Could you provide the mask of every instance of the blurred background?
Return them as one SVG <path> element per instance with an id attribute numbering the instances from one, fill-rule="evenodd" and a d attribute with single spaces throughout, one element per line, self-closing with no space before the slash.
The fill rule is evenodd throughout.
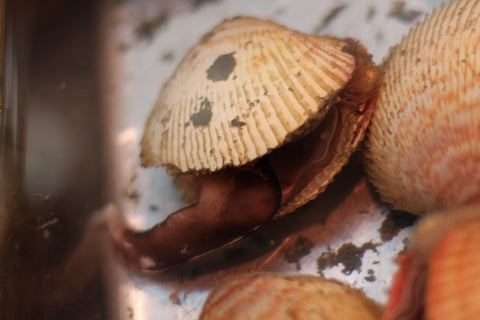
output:
<path id="1" fill-rule="evenodd" d="M 93 254 L 81 261 L 90 264 L 87 277 L 83 275 L 84 268 L 64 270 L 65 264 L 82 240 L 88 220 L 94 209 L 104 203 L 105 170 L 101 126 L 102 118 L 99 103 L 98 67 L 99 37 L 98 1 L 45 0 L 2 0 L 4 13 L 2 20 L 5 38 L 2 79 L 0 187 L 1 198 L 0 221 L 0 307 L 2 319 L 108 319 L 106 297 L 101 276 L 98 272 L 98 261 Z"/>

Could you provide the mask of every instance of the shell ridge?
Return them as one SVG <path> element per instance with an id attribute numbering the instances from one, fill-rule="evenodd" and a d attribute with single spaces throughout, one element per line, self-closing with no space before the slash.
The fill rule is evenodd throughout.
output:
<path id="1" fill-rule="evenodd" d="M 255 157 L 255 154 L 258 154 L 262 152 L 262 150 L 266 150 L 266 147 L 263 141 L 259 141 L 260 145 L 254 143 L 259 140 L 260 134 L 257 127 L 256 121 L 253 117 L 249 116 L 245 118 L 246 125 L 245 128 L 242 132 L 243 133 L 242 137 L 247 137 L 248 139 L 246 143 L 249 148 L 247 148 L 247 155 L 251 158 Z M 237 86 L 236 90 L 237 96 L 241 97 L 243 101 L 248 101 L 247 93 L 245 91 L 244 85 L 240 86 Z"/>
<path id="2" fill-rule="evenodd" d="M 249 94 L 250 98 L 246 101 L 250 100 L 249 105 L 249 112 L 253 115 L 253 119 L 255 123 L 255 126 L 258 131 L 259 136 L 257 139 L 261 140 L 263 145 L 265 146 L 263 150 L 257 150 L 261 153 L 264 154 L 274 146 L 276 141 L 275 136 L 271 128 L 271 124 L 267 125 L 268 121 L 267 122 L 266 112 L 263 110 L 261 102 L 257 100 L 257 96 L 253 93 L 253 95 Z M 252 92 L 254 91 L 250 81 L 246 81 L 242 86 L 243 92 Z"/>
<path id="3" fill-rule="evenodd" d="M 354 57 L 348 53 L 341 52 L 341 47 L 347 43 L 336 39 L 335 44 L 328 42 L 323 38 L 302 35 L 300 39 L 294 39 L 298 42 L 291 41 L 283 43 L 288 52 L 295 57 L 295 48 L 303 46 L 302 44 L 309 49 L 302 53 L 302 58 L 295 62 L 303 73 L 307 73 L 313 81 L 310 82 L 311 85 L 315 84 L 319 88 L 312 89 L 311 93 L 316 92 L 310 96 L 315 100 L 316 97 L 323 99 L 327 97 L 327 92 L 333 91 L 337 92 L 344 84 L 350 80 L 355 64 Z M 319 76 L 319 72 L 313 72 L 313 70 L 319 70 L 333 82 L 335 86 L 328 84 Z M 304 43 L 306 39 L 311 39 L 313 43 Z M 337 73 L 329 70 L 331 69 L 339 72 Z M 322 91 L 322 97 L 318 94 Z M 344 44 L 341 46 L 337 45 L 340 43 Z M 336 59 L 331 59 L 333 55 Z"/>
<path id="4" fill-rule="evenodd" d="M 283 111 L 288 114 L 289 119 L 290 123 L 286 123 L 289 130 L 291 130 L 295 127 L 302 122 L 302 115 L 305 111 L 306 106 L 302 106 L 299 100 L 298 92 L 290 78 L 291 72 L 289 72 L 288 68 L 280 58 L 276 55 L 272 55 L 272 61 L 279 76 L 285 83 L 287 88 L 281 96 L 284 102 L 286 107 Z M 276 47 L 279 57 L 281 52 L 280 48 Z"/>
<path id="5" fill-rule="evenodd" d="M 233 145 L 234 149 L 238 155 L 239 163 L 243 162 L 246 156 L 248 148 L 246 142 L 243 138 L 244 131 L 245 126 L 240 127 L 233 131 L 227 129 L 229 124 L 224 123 L 223 125 L 227 133 L 227 137 L 231 135 L 231 142 L 229 145 L 231 149 Z M 239 102 L 236 96 L 234 88 L 229 91 L 230 100 L 232 104 L 231 109 L 237 109 Z M 235 112 L 231 111 L 235 114 L 240 114 L 239 110 Z"/>
<path id="6" fill-rule="evenodd" d="M 280 144 L 283 139 L 286 135 L 287 131 L 279 117 L 276 110 L 273 106 L 271 98 L 272 98 L 272 91 L 277 90 L 273 88 L 268 88 L 264 85 L 262 85 L 264 92 L 264 99 L 260 99 L 260 103 L 265 110 L 268 110 L 268 116 L 271 120 L 270 122 L 273 133 L 274 134 L 278 144 Z M 265 79 L 269 77 L 268 73 L 261 72 L 257 74 L 261 83 L 266 83 Z"/>
<path id="7" fill-rule="evenodd" d="M 261 123 L 257 122 L 261 119 L 256 119 L 257 125 L 268 124 L 266 127 L 267 131 L 264 135 L 264 138 L 268 138 L 269 143 L 267 145 L 268 149 L 267 152 L 275 146 L 280 144 L 286 132 L 285 127 L 278 116 L 272 118 L 272 115 L 276 115 L 276 109 L 270 100 L 268 98 L 268 104 L 264 102 L 265 96 L 261 95 L 267 91 L 263 88 L 264 92 L 260 92 L 260 83 L 264 82 L 265 75 L 268 77 L 268 73 L 264 75 L 264 70 L 252 70 L 252 74 L 254 75 L 253 79 L 254 80 L 248 83 L 258 81 L 257 90 L 251 89 L 255 92 L 254 103 L 256 104 L 255 108 L 262 112 L 263 119 Z M 266 44 L 253 48 L 254 56 L 265 56 L 267 60 L 269 67 L 275 58 L 275 54 L 265 49 Z M 270 32 L 265 35 L 270 42 L 275 43 L 278 39 Z M 280 130 L 278 130 L 278 126 L 282 126 Z M 286 109 L 287 105 L 281 108 Z"/>

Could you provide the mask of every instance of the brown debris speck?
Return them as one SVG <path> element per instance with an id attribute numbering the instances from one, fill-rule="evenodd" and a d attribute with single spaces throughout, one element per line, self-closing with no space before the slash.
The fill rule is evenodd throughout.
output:
<path id="1" fill-rule="evenodd" d="M 374 271 L 372 269 L 368 269 L 367 272 L 367 276 L 364 277 L 365 280 L 369 282 L 373 282 L 376 281 L 376 276 L 374 275 Z"/>
<path id="2" fill-rule="evenodd" d="M 231 120 L 231 126 L 240 127 L 246 125 L 246 123 L 240 120 L 238 116 L 237 117 Z"/>
<path id="3" fill-rule="evenodd" d="M 164 53 L 161 58 L 164 61 L 169 61 L 173 60 L 174 56 L 173 52 L 172 51 L 168 51 Z"/>
<path id="4" fill-rule="evenodd" d="M 214 3 L 220 1 L 218 0 L 192 0 L 192 5 L 193 3 L 194 8 L 197 8 L 202 5 L 206 3 Z"/>
<path id="5" fill-rule="evenodd" d="M 389 17 L 393 17 L 398 19 L 406 23 L 410 23 L 414 21 L 415 19 L 421 15 L 421 12 L 413 9 L 408 9 L 407 10 L 405 1 L 401 0 L 397 0 L 392 3 L 392 6 L 388 15 Z"/>
<path id="6" fill-rule="evenodd" d="M 299 236 L 293 245 L 289 247 L 284 250 L 284 255 L 286 260 L 291 263 L 296 263 L 296 269 L 299 270 L 301 269 L 301 264 L 300 266 L 299 260 L 306 255 L 310 254 L 311 250 L 314 246 L 313 242 L 307 238 L 302 236 Z"/>
<path id="7" fill-rule="evenodd" d="M 319 33 L 330 24 L 333 19 L 339 15 L 341 11 L 342 11 L 347 7 L 346 4 L 339 4 L 339 5 L 331 9 L 328 14 L 324 16 L 324 17 L 317 27 L 315 28 L 314 33 L 314 34 L 318 34 Z"/>
<path id="8" fill-rule="evenodd" d="M 150 41 L 152 39 L 154 32 L 168 20 L 168 11 L 162 9 L 156 16 L 149 20 L 145 20 L 138 24 L 134 31 L 135 36 L 139 40 L 146 40 Z"/>
<path id="9" fill-rule="evenodd" d="M 179 305 L 180 305 L 179 293 L 178 290 L 176 290 L 172 292 L 169 296 L 169 298 L 172 303 L 172 304 Z"/>
<path id="10" fill-rule="evenodd" d="M 383 221 L 381 226 L 378 230 L 380 234 L 382 241 L 389 241 L 393 239 L 402 229 L 412 226 L 418 220 L 418 216 L 406 212 L 398 211 L 389 211 L 387 215 Z"/>
<path id="11" fill-rule="evenodd" d="M 338 248 L 336 252 L 332 252 L 330 251 L 322 253 L 322 254 L 317 260 L 318 273 L 322 274 L 324 269 L 330 268 L 337 265 L 341 263 L 344 267 L 341 272 L 349 276 L 354 270 L 360 271 L 362 263 L 361 259 L 367 250 L 373 250 L 374 252 L 378 252 L 376 248 L 379 244 L 375 244 L 370 241 L 365 243 L 360 247 L 358 247 L 351 243 L 345 243 Z"/>

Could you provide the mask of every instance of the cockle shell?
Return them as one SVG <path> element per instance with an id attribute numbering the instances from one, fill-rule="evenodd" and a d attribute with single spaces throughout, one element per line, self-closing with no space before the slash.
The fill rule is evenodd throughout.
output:
<path id="1" fill-rule="evenodd" d="M 141 159 L 144 166 L 165 165 L 171 172 L 214 172 L 228 166 L 240 166 L 267 154 L 273 149 L 288 142 L 301 133 L 318 124 L 319 120 L 325 116 L 337 93 L 350 79 L 355 68 L 355 56 L 349 51 L 351 47 L 347 42 L 329 37 L 310 36 L 267 21 L 248 17 L 239 17 L 225 21 L 203 36 L 199 43 L 190 50 L 160 92 L 156 103 L 148 119 L 141 144 Z"/>
<path id="2" fill-rule="evenodd" d="M 435 246 L 431 253 L 426 285 L 425 312 L 426 319 L 439 320 L 457 320 L 480 319 L 480 208 L 476 207 L 476 218 L 469 221 L 465 221 L 454 226 L 447 232 Z"/>
<path id="3" fill-rule="evenodd" d="M 480 319 L 480 254 L 480 205 L 471 205 L 464 207 L 430 214 L 420 221 L 415 230 L 413 243 L 407 252 L 401 257 L 401 267 L 396 276 L 384 317 L 385 320 L 417 319 L 438 320 L 445 320 Z"/>
<path id="4" fill-rule="evenodd" d="M 384 81 L 380 91 L 367 135 L 366 167 L 372 181 L 382 198 L 398 209 L 419 213 L 445 208 L 480 200 L 480 0 L 461 0 L 443 6 L 419 24 L 413 27 L 384 63 Z"/>
<path id="5" fill-rule="evenodd" d="M 309 275 L 285 275 L 266 273 L 249 273 L 228 278 L 213 289 L 206 301 L 199 320 L 227 319 L 231 320 L 258 319 L 266 320 L 271 319 L 279 320 L 283 319 L 356 320 L 380 319 L 381 308 L 374 302 L 369 299 L 360 291 L 336 281 Z"/>

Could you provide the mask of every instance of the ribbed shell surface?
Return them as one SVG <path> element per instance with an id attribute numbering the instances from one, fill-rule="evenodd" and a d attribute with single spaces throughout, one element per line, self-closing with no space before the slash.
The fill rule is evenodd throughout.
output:
<path id="1" fill-rule="evenodd" d="M 452 227 L 441 239 L 432 250 L 428 267 L 428 272 L 426 288 L 425 311 L 427 320 L 457 320 L 480 319 L 480 212 L 478 206 L 476 219 L 465 221 Z"/>
<path id="2" fill-rule="evenodd" d="M 251 273 L 229 278 L 215 287 L 207 299 L 200 316 L 200 320 L 217 320 L 224 319 L 235 320 L 254 319 L 263 320 L 302 319 L 309 320 L 313 319 L 326 320 L 368 320 L 380 319 L 381 308 L 368 298 L 360 291 L 338 282 L 315 276 L 303 275 L 284 275 L 264 273 Z"/>
<path id="3" fill-rule="evenodd" d="M 450 207 L 480 199 L 480 0 L 461 0 L 442 7 L 419 24 L 413 27 L 408 34 L 394 50 L 383 66 L 385 75 L 367 137 L 367 171 L 383 199 L 393 204 L 396 208 L 418 213 Z"/>
<path id="4" fill-rule="evenodd" d="M 225 21 L 206 34 L 201 39 L 186 55 L 172 76 L 161 90 L 155 105 L 147 121 L 141 145 L 141 159 L 144 166 L 164 165 L 176 172 L 208 171 L 213 172 L 227 166 L 240 166 L 264 155 L 273 149 L 287 142 L 296 133 L 325 115 L 334 97 L 350 78 L 355 66 L 355 57 L 344 49 L 347 43 L 328 37 L 309 36 L 266 21 L 247 17 L 240 17 Z"/>

